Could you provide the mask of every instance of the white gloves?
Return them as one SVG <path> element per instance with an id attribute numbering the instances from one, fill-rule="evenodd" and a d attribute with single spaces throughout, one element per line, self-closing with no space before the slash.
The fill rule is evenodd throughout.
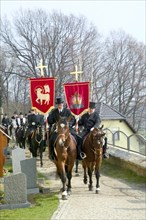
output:
<path id="1" fill-rule="evenodd" d="M 94 130 L 94 127 L 93 127 L 89 130 L 92 131 Z"/>
<path id="2" fill-rule="evenodd" d="M 79 116 L 76 116 L 75 118 L 77 123 L 79 120 Z"/>

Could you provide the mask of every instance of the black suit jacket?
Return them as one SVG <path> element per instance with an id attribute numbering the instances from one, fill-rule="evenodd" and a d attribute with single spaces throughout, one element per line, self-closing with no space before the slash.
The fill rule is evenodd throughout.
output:
<path id="1" fill-rule="evenodd" d="M 78 122 L 79 127 L 80 126 L 84 126 L 84 130 L 85 129 L 89 131 L 92 127 L 99 127 L 99 125 L 101 122 L 101 120 L 99 114 L 96 112 L 92 113 L 91 115 L 88 113 L 86 113 L 83 115 L 82 116 Z"/>
<path id="2" fill-rule="evenodd" d="M 48 124 L 52 125 L 57 122 L 59 121 L 60 116 L 63 117 L 67 117 L 65 118 L 71 117 L 71 120 L 69 122 L 70 126 L 73 126 L 74 124 L 75 119 L 73 117 L 69 109 L 65 108 L 64 107 L 62 111 L 60 114 L 58 108 L 56 108 L 52 110 L 47 119 L 48 123 Z"/>

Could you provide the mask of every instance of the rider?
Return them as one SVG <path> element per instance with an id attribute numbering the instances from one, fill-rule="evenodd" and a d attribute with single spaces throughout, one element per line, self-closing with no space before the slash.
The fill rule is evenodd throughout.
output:
<path id="1" fill-rule="evenodd" d="M 26 118 L 24 117 L 22 112 L 20 112 L 19 115 L 20 116 L 16 118 L 16 122 L 17 126 L 16 131 L 16 133 L 19 128 L 20 127 L 24 126 L 25 124 L 26 126 Z"/>
<path id="2" fill-rule="evenodd" d="M 19 127 L 26 125 L 26 119 L 21 111 L 19 114 L 19 117 L 17 119 Z"/>
<path id="3" fill-rule="evenodd" d="M 16 141 L 16 136 L 17 122 L 18 113 L 16 111 L 12 114 L 14 115 L 11 117 L 10 132 L 10 136 L 12 136 L 13 141 L 14 139 L 15 146 L 17 144 Z"/>
<path id="4" fill-rule="evenodd" d="M 96 103 L 94 102 L 90 102 L 89 105 L 89 111 L 81 116 L 81 117 L 78 122 L 79 127 L 80 126 L 83 126 L 84 128 L 82 133 L 81 134 L 82 139 L 84 140 L 84 139 L 90 131 L 91 128 L 95 127 L 99 127 L 99 126 L 101 122 L 101 120 L 99 114 L 95 111 L 96 107 Z M 105 143 L 103 146 L 103 156 L 104 158 L 108 158 L 109 157 L 106 152 L 107 146 L 107 140 L 106 138 Z"/>
<path id="5" fill-rule="evenodd" d="M 82 152 L 81 151 L 81 144 L 80 137 L 72 131 L 74 129 L 71 129 L 75 122 L 75 120 L 72 115 L 70 111 L 70 110 L 63 106 L 64 101 L 63 101 L 61 97 L 57 97 L 56 99 L 56 103 L 57 107 L 51 111 L 51 112 L 47 118 L 47 121 L 49 125 L 50 126 L 49 131 L 51 131 L 52 125 L 59 121 L 59 117 L 65 117 L 67 118 L 71 116 L 71 120 L 69 122 L 70 131 L 75 138 L 77 142 L 77 158 L 79 159 L 83 159 L 85 154 Z M 50 159 L 54 160 L 54 141 L 56 140 L 57 136 L 57 132 L 55 131 L 51 134 L 50 138 L 50 142 L 49 146 L 50 150 Z"/>
<path id="6" fill-rule="evenodd" d="M 28 123 L 27 134 L 29 146 L 29 148 L 30 152 L 32 148 L 31 143 L 31 135 L 32 131 L 35 131 L 37 127 L 38 119 L 37 121 L 37 116 L 36 112 L 34 108 L 33 109 L 32 107 L 31 112 L 28 116 Z"/>
<path id="7" fill-rule="evenodd" d="M 6 134 L 8 134 L 8 130 L 10 125 L 10 119 L 9 119 L 7 114 L 6 113 L 2 119 L 2 124 L 4 127 Z"/>

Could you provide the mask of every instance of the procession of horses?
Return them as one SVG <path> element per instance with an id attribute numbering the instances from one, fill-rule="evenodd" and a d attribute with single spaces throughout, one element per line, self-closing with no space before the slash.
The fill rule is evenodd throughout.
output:
<path id="1" fill-rule="evenodd" d="M 71 193 L 71 184 L 73 167 L 77 161 L 77 143 L 70 131 L 69 125 L 68 118 L 60 117 L 59 121 L 55 125 L 57 132 L 57 137 L 54 143 L 54 152 L 55 156 L 53 162 L 56 166 L 57 173 L 61 180 L 62 184 L 62 199 L 67 199 L 67 195 Z M 102 162 L 103 155 L 102 150 L 103 152 L 103 143 L 105 134 L 101 128 L 93 128 L 85 138 L 83 142 L 82 148 L 86 156 L 82 161 L 81 161 L 84 173 L 84 178 L 83 180 L 86 185 L 87 183 L 87 172 L 89 179 L 89 190 L 92 191 L 93 189 L 93 183 L 92 176 L 95 172 L 96 182 L 96 193 L 98 193 L 100 189 L 99 184 L 100 170 Z M 25 150 L 27 145 L 33 157 L 37 157 L 39 154 L 40 160 L 40 164 L 42 168 L 43 164 L 43 152 L 45 151 L 44 144 L 44 136 L 45 138 L 45 145 L 49 150 L 49 139 L 52 132 L 43 125 L 42 126 L 38 125 L 35 130 L 32 131 L 30 135 L 31 139 L 31 150 L 28 145 L 27 128 L 28 127 L 23 125 L 15 131 L 16 145 Z"/>

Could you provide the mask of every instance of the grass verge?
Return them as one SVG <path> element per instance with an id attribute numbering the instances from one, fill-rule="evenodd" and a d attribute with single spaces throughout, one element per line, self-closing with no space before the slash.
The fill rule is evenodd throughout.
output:
<path id="1" fill-rule="evenodd" d="M 134 171 L 131 170 L 126 168 L 126 169 L 121 167 L 116 164 L 116 165 L 111 163 L 110 159 L 106 160 L 103 160 L 101 171 L 104 175 L 109 176 L 113 178 L 123 179 L 124 180 L 129 182 L 130 183 L 142 184 L 146 184 L 146 178 L 142 176 L 137 175 Z"/>
<path id="2" fill-rule="evenodd" d="M 1 220 L 42 220 L 50 220 L 54 212 L 57 208 L 59 204 L 59 201 L 57 196 L 56 195 L 44 194 L 38 194 L 36 195 L 29 195 L 28 197 L 28 201 L 31 202 L 32 205 L 28 208 L 23 208 L 11 210 L 1 210 L 0 217 Z"/>

